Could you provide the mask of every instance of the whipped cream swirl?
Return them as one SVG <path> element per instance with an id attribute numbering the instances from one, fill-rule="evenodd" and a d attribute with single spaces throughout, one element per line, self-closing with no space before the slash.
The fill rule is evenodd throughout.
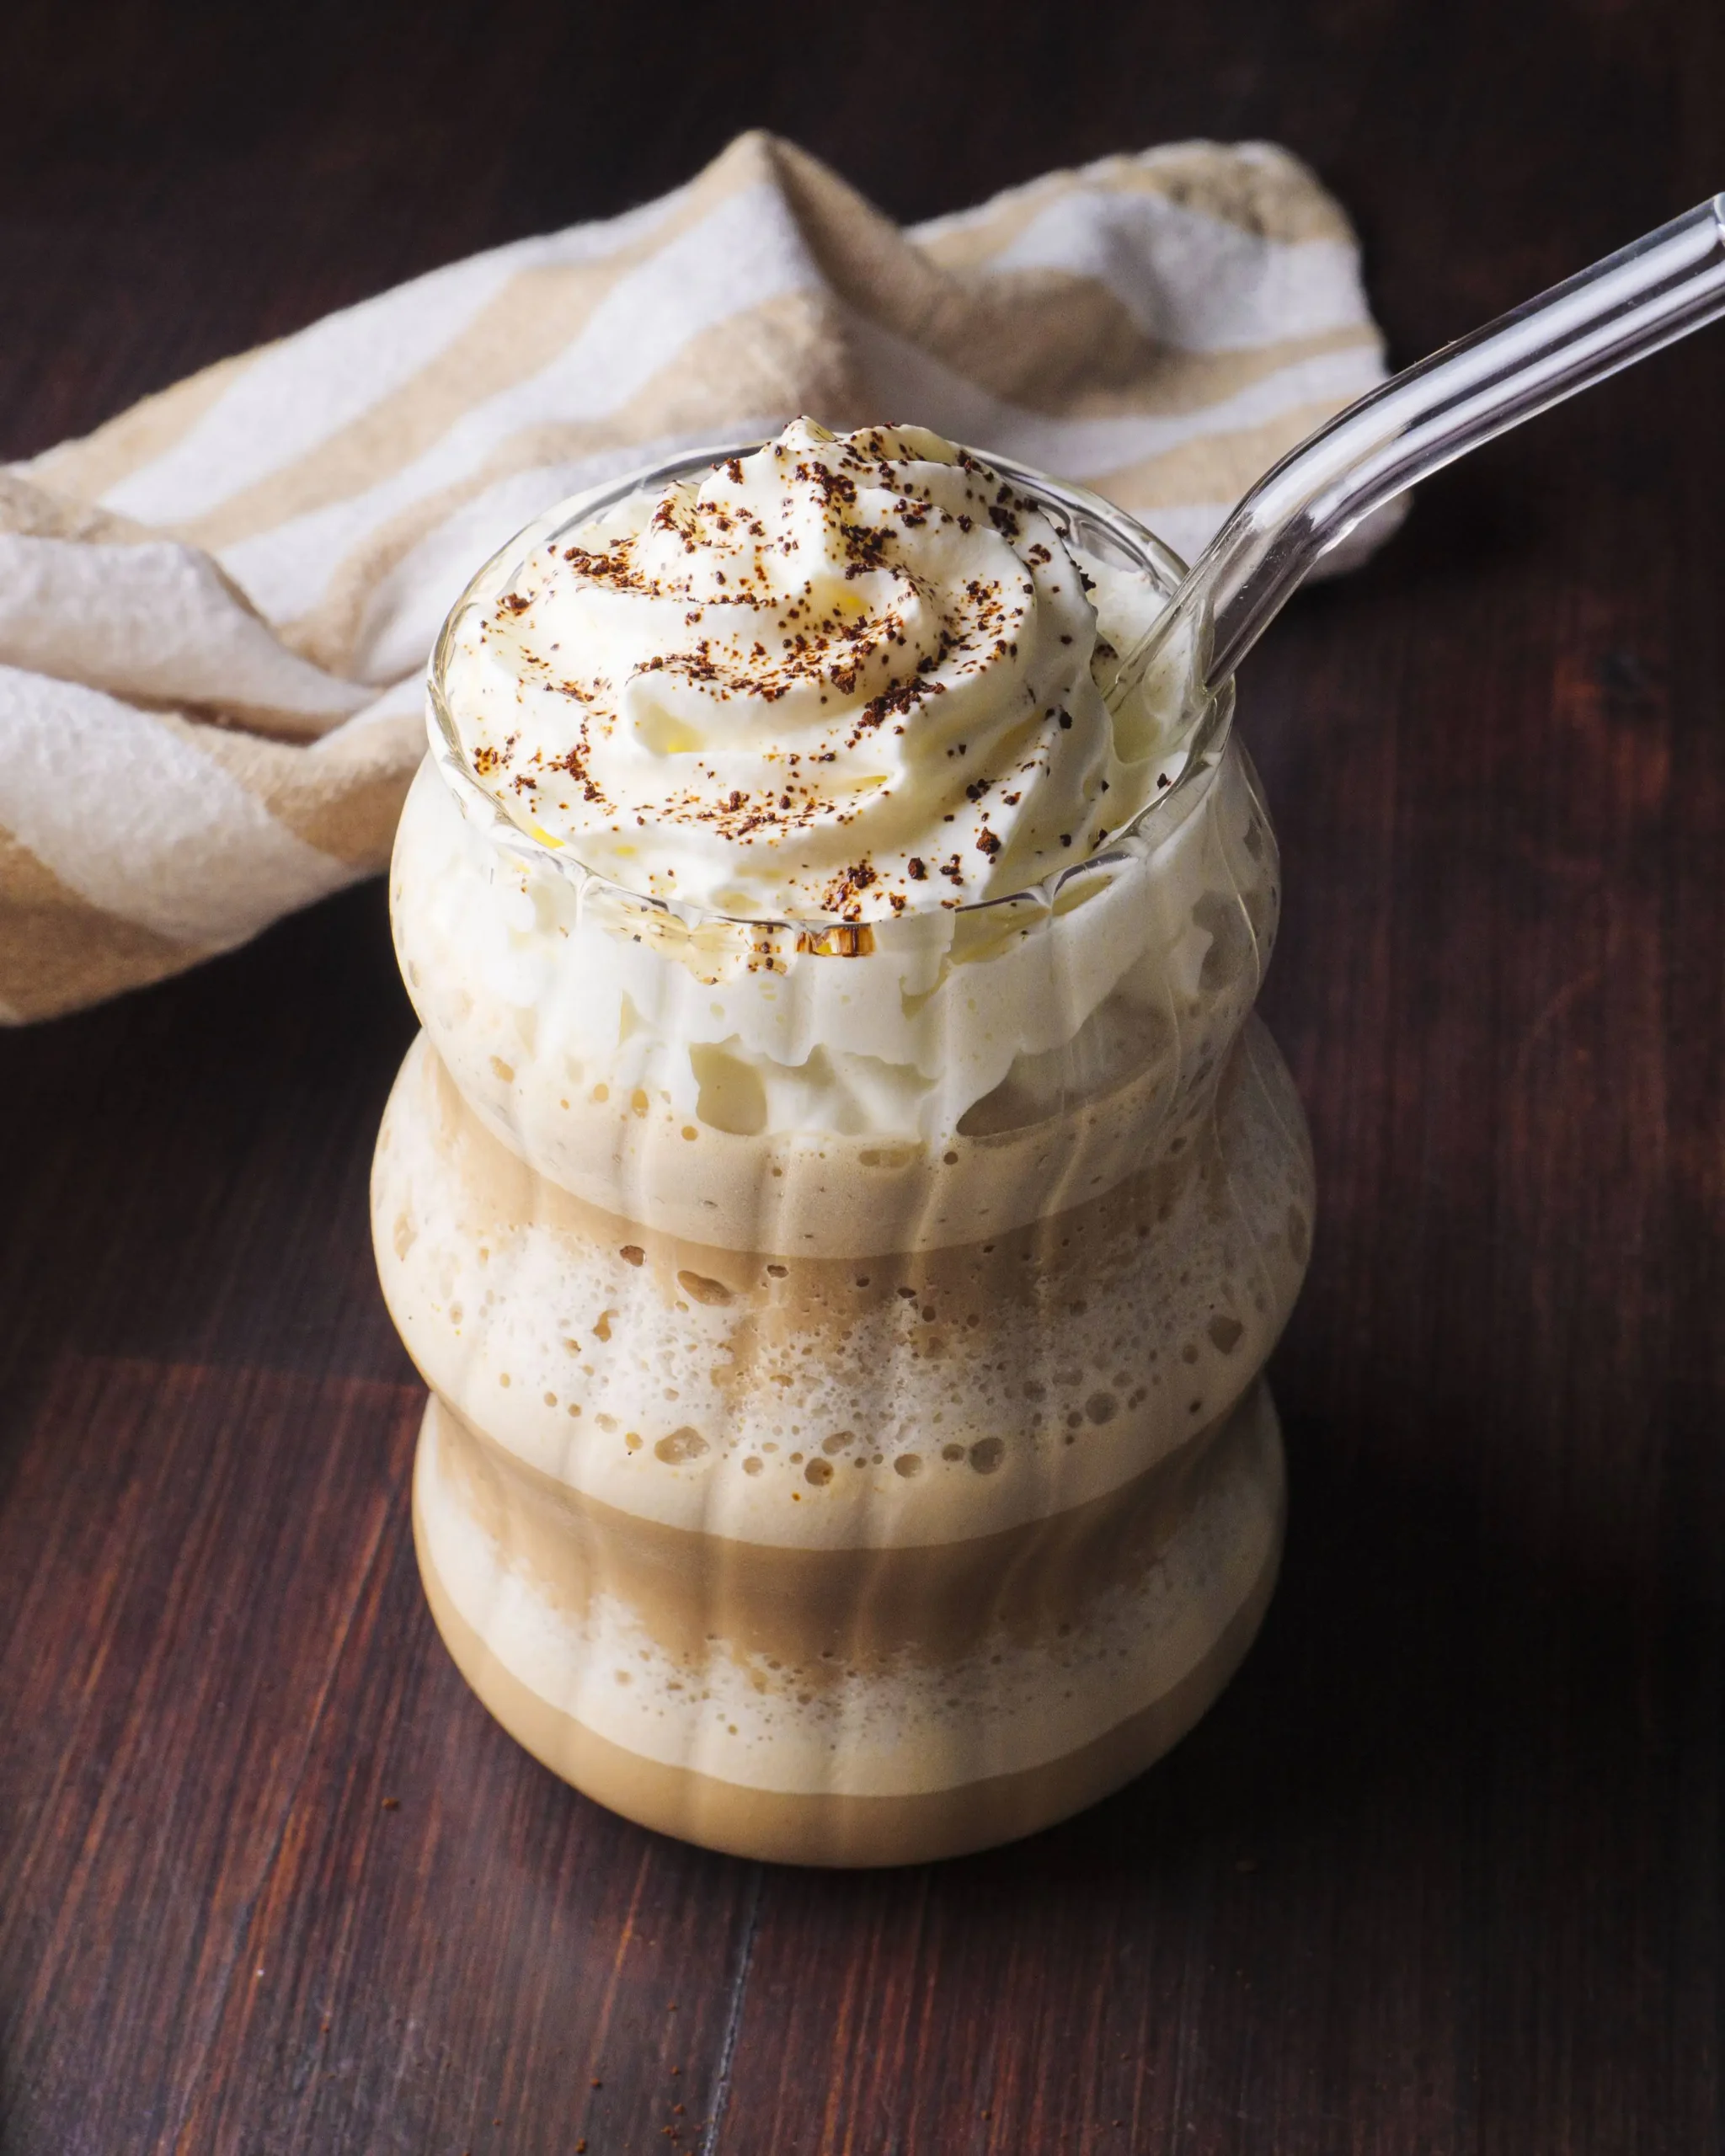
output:
<path id="1" fill-rule="evenodd" d="M 1102 689 L 1119 659 L 1090 596 L 1112 578 L 1071 552 L 1044 512 L 983 462 L 925 429 L 884 425 L 838 436 L 803 418 L 761 449 L 623 504 L 526 557 L 501 592 L 459 621 L 445 667 L 446 693 L 470 769 L 518 825 L 628 888 L 733 914 L 863 922 L 1012 893 L 1085 857 L 1132 816 L 1147 790 L 1148 738 L 1129 762 Z"/>

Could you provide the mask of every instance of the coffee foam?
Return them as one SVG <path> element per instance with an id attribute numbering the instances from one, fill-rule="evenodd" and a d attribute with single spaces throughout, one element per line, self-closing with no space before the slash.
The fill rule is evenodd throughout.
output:
<path id="1" fill-rule="evenodd" d="M 415 780 L 401 822 L 391 878 L 398 959 L 417 1011 L 463 1095 L 493 1133 L 551 1180 L 590 1202 L 672 1233 L 735 1246 L 853 1255 L 1007 1228 L 1134 1170 L 1167 1143 L 1167 1125 L 1211 1076 L 1255 997 L 1274 942 L 1279 894 L 1275 846 L 1244 754 L 1232 746 L 1107 862 L 1065 884 L 1055 899 L 883 925 L 863 957 L 773 947 L 761 958 L 743 931 L 695 929 L 498 849 L 429 765 Z M 827 1161 L 844 1186 L 847 1212 L 835 1219 Z"/>
<path id="2" fill-rule="evenodd" d="M 601 1594 L 573 1612 L 536 1575 L 513 1538 L 499 1541 L 443 1465 L 443 1412 L 435 1398 L 428 1412 L 415 1472 L 415 1510 L 423 1561 L 457 1614 L 505 1671 L 545 1705 L 628 1753 L 747 1790 L 827 1796 L 920 1796 L 1044 1765 L 1082 1748 L 1179 1686 L 1267 1581 L 1280 1545 L 1284 1471 L 1274 1415 L 1260 1385 L 1219 1431 L 1183 1518 L 1137 1578 L 1103 1588 L 1078 1620 L 1027 1641 L 1003 1629 L 959 1656 L 925 1660 L 906 1655 L 884 1670 L 841 1672 L 819 1688 L 715 1636 L 697 1657 L 669 1655 L 633 1605 Z"/>
<path id="3" fill-rule="evenodd" d="M 798 1795 L 751 1788 L 660 1763 L 612 1743 L 539 1697 L 510 1672 L 456 1609 L 431 1562 L 415 1507 L 415 1540 L 429 1606 L 457 1668 L 505 1730 L 548 1769 L 608 1807 L 653 1829 L 751 1860 L 817 1865 L 889 1865 L 931 1862 L 1015 1839 L 1068 1817 L 1121 1786 L 1171 1748 L 1208 1709 L 1252 1644 L 1275 1582 L 1272 1561 L 1199 1662 L 1153 1702 L 1078 1749 L 1039 1767 L 911 1796 Z"/>
<path id="4" fill-rule="evenodd" d="M 990 1533 L 1089 1501 L 1175 1452 L 1236 1400 L 1261 1366 L 1293 1303 L 1307 1254 L 1312 1188 L 1302 1120 L 1279 1057 L 1254 1021 L 1164 1160 L 1059 1213 L 976 1243 L 846 1261 L 691 1244 L 585 1205 L 528 1169 L 478 1124 L 424 1038 L 409 1055 L 386 1115 L 374 1171 L 373 1214 L 380 1272 L 393 1316 L 426 1379 L 469 1421 L 538 1474 L 640 1518 L 766 1544 L 839 1548 L 938 1543 Z M 859 1204 L 838 1179 L 834 1207 L 845 1218 Z"/>

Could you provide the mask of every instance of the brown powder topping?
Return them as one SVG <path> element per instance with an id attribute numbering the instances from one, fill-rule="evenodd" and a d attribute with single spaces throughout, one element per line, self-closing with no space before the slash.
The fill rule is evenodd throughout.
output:
<path id="1" fill-rule="evenodd" d="M 1076 699 L 1087 693 L 1094 618 L 1076 592 L 1075 567 L 1033 503 L 975 458 L 889 426 L 833 438 L 800 422 L 760 452 L 726 458 L 705 479 L 676 483 L 652 505 L 622 509 L 522 566 L 478 624 L 478 642 L 515 685 L 502 707 L 519 724 L 489 723 L 468 750 L 474 776 L 608 871 L 611 842 L 626 849 L 614 873 L 670 895 L 700 895 L 700 877 L 763 873 L 798 903 L 848 924 L 900 913 L 937 877 L 963 898 L 980 889 L 1046 787 L 1057 784 L 1060 824 L 1081 827 L 1102 778 L 1090 747 L 1067 777 Z M 904 844 L 919 826 L 924 834 L 952 825 L 945 860 Z M 674 828 L 705 835 L 697 853 L 654 835 Z M 735 871 L 724 872 L 713 846 L 736 851 Z M 1071 848 L 1071 828 L 1036 841 Z"/>

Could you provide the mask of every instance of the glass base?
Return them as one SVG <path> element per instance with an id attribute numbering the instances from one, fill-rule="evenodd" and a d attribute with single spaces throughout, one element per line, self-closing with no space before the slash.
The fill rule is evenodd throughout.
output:
<path id="1" fill-rule="evenodd" d="M 917 1862 L 974 1851 L 1037 1832 L 1118 1789 L 1168 1750 L 1203 1715 L 1239 1665 L 1259 1625 L 1278 1572 L 1284 1513 L 1284 1467 L 1279 1425 L 1261 1380 L 1194 1448 L 1180 1512 L 1135 1581 L 1108 1588 L 1087 1611 L 1037 1633 L 1008 1621 L 944 1662 L 929 1647 L 868 1667 L 836 1662 L 819 1687 L 715 1636 L 700 1656 L 659 1646 L 636 1612 L 597 1595 L 581 1610 L 510 1551 L 509 1519 L 494 1508 L 504 1486 L 464 1457 L 475 1437 L 434 1395 L 421 1428 L 413 1502 L 416 1545 L 426 1596 L 451 1655 L 484 1705 L 528 1752 L 585 1794 L 639 1823 L 716 1850 L 772 1861 L 863 1867 Z M 733 1575 L 749 1567 L 750 1546 L 691 1534 L 692 1560 Z"/>

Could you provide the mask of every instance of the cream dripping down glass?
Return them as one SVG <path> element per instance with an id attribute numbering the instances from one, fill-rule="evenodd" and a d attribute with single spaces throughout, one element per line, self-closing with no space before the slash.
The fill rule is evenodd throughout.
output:
<path id="1" fill-rule="evenodd" d="M 905 426 L 835 436 L 804 419 L 761 447 L 685 459 L 562 504 L 483 568 L 448 618 L 430 670 L 430 752 L 404 808 L 391 876 L 396 947 L 421 1025 L 387 1109 L 373 1174 L 374 1235 L 388 1307 L 430 1390 L 414 1473 L 417 1550 L 433 1614 L 463 1674 L 508 1730 L 558 1774 L 632 1818 L 710 1846 L 777 1860 L 880 1865 L 954 1854 L 1031 1832 L 1143 1769 L 1204 1711 L 1251 1642 L 1276 1574 L 1284 1502 L 1280 1438 L 1260 1374 L 1301 1281 L 1312 1218 L 1310 1150 L 1290 1081 L 1252 1010 L 1277 926 L 1277 849 L 1224 691 L 1202 697 L 1172 649 L 1147 670 L 1123 664 L 1178 583 L 1182 566 L 1146 531 L 1100 499 Z"/>

